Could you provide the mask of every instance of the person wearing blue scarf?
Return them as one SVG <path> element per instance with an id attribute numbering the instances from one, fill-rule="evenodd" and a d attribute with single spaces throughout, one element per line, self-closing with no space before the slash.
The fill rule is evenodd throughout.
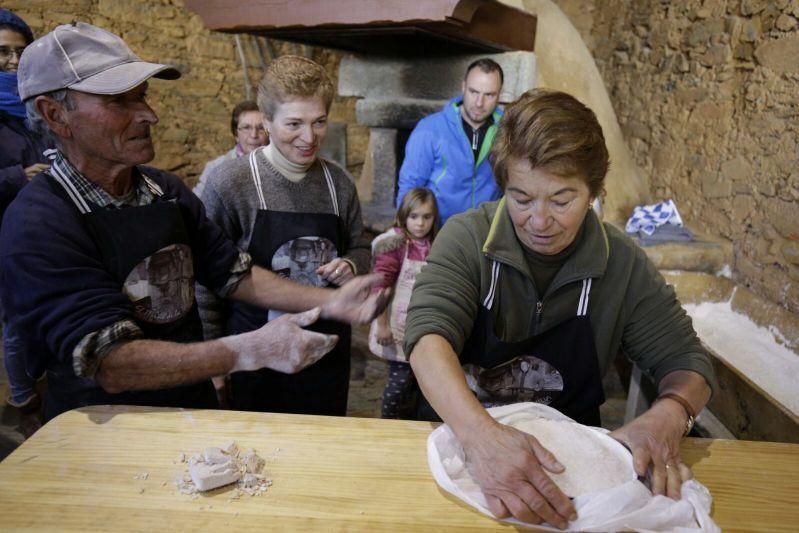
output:
<path id="1" fill-rule="evenodd" d="M 17 67 L 23 49 L 33 41 L 33 34 L 27 24 L 11 11 L 0 9 L 0 218 L 4 213 L 6 208 L 33 176 L 49 167 L 42 152 L 50 146 L 43 139 L 30 131 L 25 124 L 25 107 L 19 96 L 17 84 Z M 21 430 L 26 437 L 40 426 L 40 399 L 35 387 L 35 378 L 29 375 L 25 366 L 25 347 L 16 331 L 9 326 L 0 303 L 0 315 L 3 325 L 3 340 L 4 362 L 9 379 L 10 395 L 6 402 L 19 411 Z"/>

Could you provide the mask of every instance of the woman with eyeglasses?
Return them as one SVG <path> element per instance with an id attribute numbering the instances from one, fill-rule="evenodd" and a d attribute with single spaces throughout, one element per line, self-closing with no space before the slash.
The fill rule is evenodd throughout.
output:
<path id="1" fill-rule="evenodd" d="M 209 174 L 217 167 L 225 161 L 232 160 L 247 155 L 255 149 L 268 144 L 269 138 L 263 125 L 261 116 L 256 101 L 246 100 L 237 104 L 232 111 L 231 124 L 231 132 L 236 140 L 236 144 L 231 150 L 207 163 L 193 191 L 198 197 L 202 195 L 202 191 Z"/>
<path id="2" fill-rule="evenodd" d="M 362 234 L 361 210 L 353 179 L 343 167 L 318 155 L 328 130 L 328 115 L 334 95 L 333 84 L 323 67 L 308 58 L 282 55 L 270 64 L 258 88 L 258 107 L 271 144 L 252 151 L 248 156 L 225 162 L 210 173 L 201 196 L 210 218 L 223 228 L 238 246 L 251 254 L 254 263 L 301 284 L 318 286 L 343 285 L 359 273 L 367 273 L 370 265 L 370 243 Z M 232 407 L 241 410 L 263 411 L 342 416 L 346 414 L 350 364 L 350 326 L 322 318 L 308 329 L 339 336 L 337 346 L 316 363 L 292 376 L 269 371 L 241 372 L 231 375 Z M 279 314 L 273 311 L 267 313 L 247 305 L 232 303 L 222 314 L 201 291 L 198 296 L 206 337 L 235 334 L 258 328 Z"/>
<path id="3" fill-rule="evenodd" d="M 0 221 L 6 208 L 33 176 L 49 168 L 43 152 L 49 146 L 46 141 L 29 130 L 25 124 L 26 110 L 17 90 L 17 70 L 22 52 L 33 40 L 32 31 L 25 22 L 11 11 L 0 9 Z M 4 363 L 9 376 L 10 392 L 7 403 L 20 411 L 22 432 L 27 436 L 39 427 L 38 416 L 40 401 L 34 386 L 35 380 L 27 374 L 25 363 L 25 350 L 19 338 L 8 324 L 0 307 L 3 325 Z"/>

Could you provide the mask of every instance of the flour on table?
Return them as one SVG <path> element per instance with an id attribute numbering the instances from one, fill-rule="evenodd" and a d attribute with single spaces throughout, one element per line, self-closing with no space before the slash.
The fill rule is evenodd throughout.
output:
<path id="1" fill-rule="evenodd" d="M 235 443 L 232 441 L 220 447 L 211 447 L 204 449 L 201 453 L 192 455 L 186 463 L 185 454 L 178 455 L 178 461 L 187 465 L 187 469 L 176 478 L 176 485 L 182 494 L 196 495 L 197 493 L 229 485 L 235 484 L 235 493 L 231 498 L 236 499 L 243 495 L 255 496 L 266 492 L 272 483 L 262 472 L 265 463 L 253 449 L 241 451 Z"/>
<path id="2" fill-rule="evenodd" d="M 567 496 L 574 497 L 593 492 L 606 490 L 628 482 L 636 477 L 632 462 L 632 456 L 618 443 L 611 438 L 595 430 L 572 421 L 560 421 L 537 417 L 524 413 L 509 416 L 501 422 L 532 435 L 547 449 L 552 452 L 565 469 L 561 474 L 545 472 Z M 442 460 L 445 470 L 461 489 L 467 492 L 479 488 L 469 473 L 469 461 L 456 456 Z"/>

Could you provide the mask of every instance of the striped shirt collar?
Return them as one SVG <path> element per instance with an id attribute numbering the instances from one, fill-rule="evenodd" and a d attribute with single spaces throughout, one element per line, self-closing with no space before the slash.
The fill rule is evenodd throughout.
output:
<path id="1" fill-rule="evenodd" d="M 124 195 L 119 197 L 113 196 L 85 176 L 71 164 L 60 150 L 55 152 L 53 162 L 49 173 L 65 187 L 76 204 L 82 212 L 90 212 L 89 202 L 101 208 L 112 207 L 116 208 L 149 205 L 155 198 L 163 195 L 163 191 L 159 185 L 150 178 L 143 174 L 138 167 L 134 167 L 134 185 L 130 191 Z"/>

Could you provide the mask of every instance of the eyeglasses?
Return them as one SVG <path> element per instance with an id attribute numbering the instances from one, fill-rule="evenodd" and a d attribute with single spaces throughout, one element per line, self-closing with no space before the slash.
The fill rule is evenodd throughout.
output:
<path id="1" fill-rule="evenodd" d="M 237 131 L 244 132 L 249 134 L 254 132 L 258 134 L 265 133 L 265 128 L 261 125 L 254 126 L 250 125 L 245 125 L 237 127 Z"/>
<path id="2" fill-rule="evenodd" d="M 16 55 L 17 59 L 19 59 L 24 51 L 25 47 L 18 47 L 14 48 L 7 46 L 0 46 L 0 57 L 5 58 L 10 58 L 12 55 Z"/>

